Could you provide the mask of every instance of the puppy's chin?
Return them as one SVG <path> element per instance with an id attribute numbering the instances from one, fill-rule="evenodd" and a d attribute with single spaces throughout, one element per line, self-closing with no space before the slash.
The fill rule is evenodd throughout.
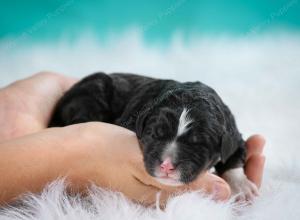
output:
<path id="1" fill-rule="evenodd" d="M 156 181 L 164 185 L 173 186 L 180 186 L 184 184 L 181 180 L 180 182 L 180 172 L 178 171 L 174 171 L 174 173 L 167 175 L 163 173 L 160 172 L 158 167 L 156 167 L 155 171 L 153 176 Z"/>
<path id="2" fill-rule="evenodd" d="M 174 178 L 166 177 L 154 177 L 155 180 L 164 185 L 173 186 L 180 186 L 185 184 L 183 183 L 178 180 L 172 179 Z"/>

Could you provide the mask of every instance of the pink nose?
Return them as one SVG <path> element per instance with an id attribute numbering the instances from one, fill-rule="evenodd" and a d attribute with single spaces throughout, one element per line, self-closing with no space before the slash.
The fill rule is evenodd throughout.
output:
<path id="1" fill-rule="evenodd" d="M 161 173 L 162 172 L 168 174 L 172 173 L 174 170 L 174 166 L 173 166 L 170 158 L 166 158 L 160 166 Z"/>

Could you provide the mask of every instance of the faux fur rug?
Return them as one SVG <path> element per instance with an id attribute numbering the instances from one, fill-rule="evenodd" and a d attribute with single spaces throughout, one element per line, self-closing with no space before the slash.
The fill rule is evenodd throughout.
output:
<path id="1" fill-rule="evenodd" d="M 267 144 L 265 153 L 267 158 L 265 174 L 260 197 L 250 206 L 238 205 L 229 201 L 225 203 L 217 203 L 198 192 L 185 194 L 174 198 L 169 201 L 165 210 L 157 208 L 147 208 L 131 203 L 119 193 L 106 191 L 96 187 L 91 188 L 90 196 L 83 200 L 78 197 L 69 197 L 65 194 L 63 182 L 59 181 L 51 184 L 39 195 L 30 195 L 23 199 L 26 208 L 8 207 L 2 208 L 0 212 L 0 219 L 46 219 L 66 219 L 143 220 L 218 219 L 241 219 L 245 220 L 260 219 L 300 219 L 300 162 L 299 158 L 300 148 L 299 140 L 300 134 L 299 128 L 300 120 L 300 37 L 299 33 L 280 34 L 276 33 L 258 37 L 248 37 L 238 38 L 226 37 L 221 39 L 197 38 L 191 40 L 188 44 L 183 42 L 178 34 L 168 46 L 162 47 L 146 44 L 137 32 L 130 32 L 103 45 L 91 37 L 84 37 L 73 45 L 68 44 L 63 41 L 59 44 L 35 45 L 29 48 L 23 47 L 21 43 L 16 42 L 16 48 L 6 48 L 7 41 L 0 41 L 0 86 L 44 69 L 62 72 L 79 77 L 97 70 L 102 70 L 108 72 L 116 71 L 142 73 L 157 77 L 172 78 L 184 81 L 191 80 L 200 80 L 216 89 L 235 114 L 239 128 L 245 137 L 254 133 L 260 133 L 266 136 Z"/>

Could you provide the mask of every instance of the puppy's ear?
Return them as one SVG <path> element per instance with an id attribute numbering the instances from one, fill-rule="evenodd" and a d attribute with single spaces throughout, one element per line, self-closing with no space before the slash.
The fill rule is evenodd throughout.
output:
<path id="1" fill-rule="evenodd" d="M 136 134 L 139 139 L 143 136 L 142 135 L 145 125 L 146 118 L 148 117 L 147 111 L 143 111 L 142 113 L 137 116 L 136 125 Z"/>
<path id="2" fill-rule="evenodd" d="M 230 134 L 225 132 L 222 137 L 221 144 L 221 159 L 222 163 L 225 163 L 232 154 L 237 150 L 238 146 L 237 142 L 236 142 Z"/>

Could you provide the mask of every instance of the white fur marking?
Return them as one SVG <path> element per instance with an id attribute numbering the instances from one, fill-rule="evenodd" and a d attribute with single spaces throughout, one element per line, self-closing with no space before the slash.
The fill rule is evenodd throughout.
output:
<path id="1" fill-rule="evenodd" d="M 234 168 L 236 169 L 231 169 L 227 171 L 223 174 L 224 178 L 226 178 L 231 181 L 239 181 L 245 178 L 246 178 L 246 177 L 242 168 Z"/>
<path id="2" fill-rule="evenodd" d="M 176 180 L 169 178 L 163 178 L 155 177 L 154 179 L 160 183 L 164 185 L 173 186 L 180 186 L 184 184 Z"/>
<path id="3" fill-rule="evenodd" d="M 190 123 L 192 123 L 192 121 L 188 116 L 188 110 L 185 108 L 184 108 L 180 116 L 179 121 L 177 133 L 177 136 L 179 136 L 186 132 L 188 130 L 187 128 Z"/>
<path id="4" fill-rule="evenodd" d="M 188 117 L 188 110 L 185 108 L 183 108 L 183 110 L 180 116 L 179 121 L 177 132 L 177 134 L 174 140 L 167 145 L 165 150 L 163 154 L 162 155 L 162 160 L 164 161 L 167 157 L 171 157 L 172 160 L 175 160 L 176 155 L 177 151 L 177 147 L 176 138 L 184 133 L 189 129 L 187 128 L 190 123 L 192 123 L 192 119 Z"/>
<path id="5" fill-rule="evenodd" d="M 167 145 L 165 150 L 163 154 L 162 153 L 162 158 L 163 162 L 167 157 L 170 157 L 172 161 L 173 160 L 174 160 L 176 156 L 177 150 L 177 144 L 175 140 L 173 141 Z"/>
<path id="6" fill-rule="evenodd" d="M 231 188 L 232 192 L 232 194 L 237 196 L 236 199 L 239 200 L 245 200 L 249 201 L 253 200 L 254 197 L 258 195 L 258 189 L 255 184 L 250 181 L 246 176 L 243 169 L 241 168 L 237 168 L 226 171 L 222 176 L 226 181 L 227 181 Z"/>

